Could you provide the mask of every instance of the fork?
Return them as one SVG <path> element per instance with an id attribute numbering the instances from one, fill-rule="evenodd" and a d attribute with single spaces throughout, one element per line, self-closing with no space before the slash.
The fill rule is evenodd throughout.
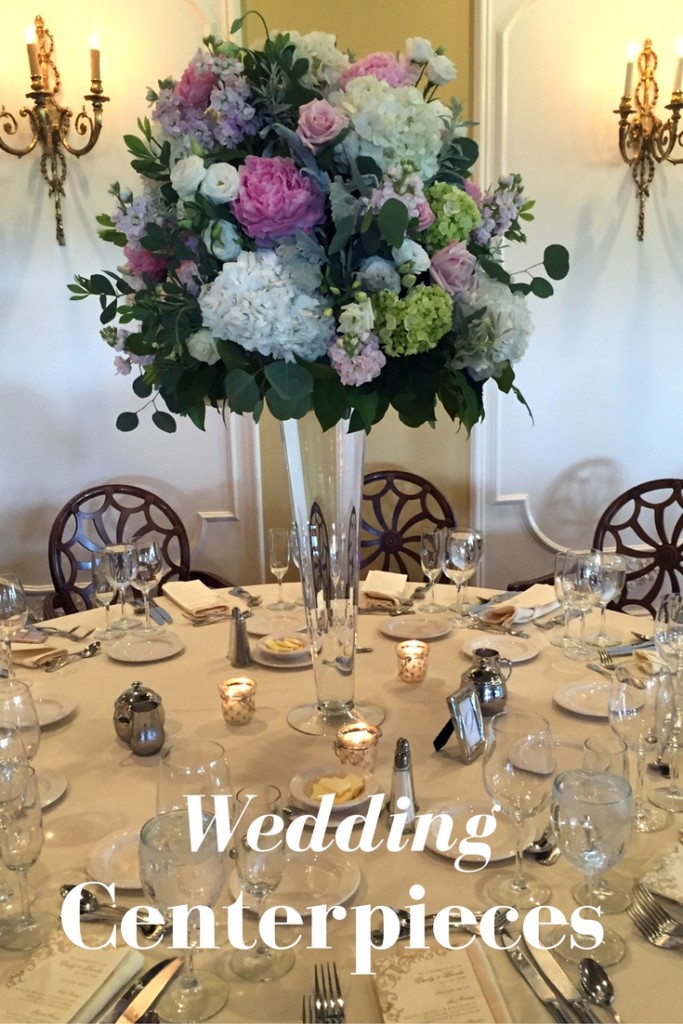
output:
<path id="1" fill-rule="evenodd" d="M 599 659 L 602 666 L 609 670 L 614 670 L 616 667 L 613 659 L 611 655 L 608 651 L 603 648 L 599 649 Z"/>
<path id="2" fill-rule="evenodd" d="M 312 995 L 304 995 L 302 1003 L 302 1024 L 317 1024 L 320 1018 L 318 1017 L 317 1013 L 315 997 Z"/>
<path id="3" fill-rule="evenodd" d="M 315 965 L 314 973 L 315 981 L 315 996 L 316 1010 L 318 1014 L 317 1019 L 326 1024 L 344 1024 L 345 1020 L 344 1001 L 335 962 L 330 965 Z"/>
<path id="4" fill-rule="evenodd" d="M 86 631 L 82 634 L 78 634 L 79 626 L 75 626 L 70 630 L 64 630 L 54 627 L 44 627 L 37 623 L 35 628 L 49 636 L 55 636 L 80 642 L 84 640 L 94 632 L 94 627 Z"/>
<path id="5" fill-rule="evenodd" d="M 641 883 L 637 882 L 632 889 L 633 903 L 639 907 L 645 917 L 649 918 L 652 922 L 658 926 L 661 933 L 683 940 L 683 923 L 677 920 L 669 914 L 648 889 Z"/>
<path id="6" fill-rule="evenodd" d="M 683 938 L 672 935 L 662 930 L 660 926 L 650 916 L 648 912 L 643 909 L 642 904 L 634 901 L 628 908 L 628 914 L 641 932 L 648 941 L 659 948 L 667 948 L 683 950 Z"/>

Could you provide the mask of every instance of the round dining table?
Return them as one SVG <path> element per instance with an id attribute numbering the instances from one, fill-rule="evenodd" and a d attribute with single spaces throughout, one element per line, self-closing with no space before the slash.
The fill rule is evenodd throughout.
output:
<path id="1" fill-rule="evenodd" d="M 60 913 L 60 885 L 89 881 L 115 882 L 136 869 L 136 837 L 145 821 L 154 816 L 161 753 L 138 757 L 115 732 L 114 701 L 136 680 L 163 698 L 166 744 L 179 740 L 216 740 L 226 748 L 234 790 L 257 781 L 276 784 L 289 806 L 303 779 L 315 771 L 331 774 L 340 770 L 332 735 L 314 736 L 293 730 L 287 716 L 294 706 L 315 701 L 314 675 L 309 659 L 278 662 L 264 653 L 258 633 L 288 634 L 305 623 L 301 604 L 286 613 L 267 610 L 276 593 L 275 585 L 263 584 L 247 588 L 264 599 L 247 620 L 257 627 L 248 635 L 253 664 L 235 669 L 229 657 L 231 618 L 198 626 L 163 594 L 157 602 L 171 614 L 175 653 L 161 660 L 119 660 L 105 643 L 96 657 L 76 661 L 57 671 L 20 667 L 18 675 L 30 683 L 34 699 L 50 709 L 33 766 L 50 790 L 43 817 L 46 842 L 28 877 L 35 905 Z M 396 643 L 410 637 L 410 614 L 400 621 L 382 612 L 358 615 L 356 667 L 356 702 L 379 706 L 384 712 L 372 785 L 389 800 L 396 742 L 406 738 L 410 747 L 414 797 L 420 811 L 492 807 L 483 785 L 482 757 L 465 764 L 454 735 L 437 751 L 433 741 L 450 719 L 448 697 L 459 689 L 462 675 L 472 666 L 472 650 L 481 644 L 512 653 L 513 667 L 507 683 L 507 708 L 539 713 L 549 720 L 558 749 L 558 769 L 581 766 L 581 748 L 587 736 L 606 734 L 610 728 L 604 709 L 581 704 L 582 689 L 608 681 L 551 643 L 560 630 L 523 626 L 529 637 L 510 648 L 510 637 L 449 626 L 449 611 L 423 616 L 416 601 L 412 613 L 430 647 L 427 674 L 421 682 L 402 682 L 397 669 Z M 385 958 L 408 953 L 405 941 L 360 957 L 357 942 L 364 918 L 354 908 L 424 903 L 428 913 L 453 904 L 479 910 L 487 907 L 486 886 L 494 874 L 513 870 L 509 855 L 477 871 L 455 869 L 453 855 L 412 848 L 408 835 L 404 850 L 386 849 L 390 818 L 384 812 L 376 827 L 374 849 L 343 851 L 335 846 L 308 859 L 313 888 L 348 909 L 344 920 L 328 919 L 327 949 L 311 948 L 310 920 L 284 930 L 296 943 L 294 968 L 277 982 L 245 982 L 233 973 L 223 914 L 217 912 L 217 948 L 199 951 L 195 962 L 224 978 L 229 998 L 214 1020 L 228 1022 L 302 1021 L 302 995 L 312 992 L 315 964 L 336 964 L 349 1023 L 383 1021 L 373 968 Z M 618 1013 L 627 1022 L 682 1022 L 681 951 L 654 948 L 624 912 L 604 919 L 627 942 L 625 959 L 610 968 Z M 548 1011 L 516 971 L 505 952 L 485 947 L 485 955 L 511 1021 L 548 1021 Z M 679 841 L 681 816 L 671 815 L 666 831 L 634 835 L 614 875 L 628 887 Z M 571 892 L 580 875 L 563 856 L 548 867 L 525 855 L 525 871 L 551 886 L 550 904 L 569 916 L 576 905 Z M 246 724 L 225 723 L 217 684 L 243 675 L 256 681 L 256 713 Z M 103 608 L 55 619 L 50 625 L 88 630 L 104 625 Z M 632 627 L 651 632 L 651 622 L 608 611 L 607 626 L 628 644 Z M 0 948 L 0 983 L 6 992 L 28 955 Z M 239 893 L 231 861 L 221 906 L 231 904 Z M 436 993 L 425 994 L 425 1020 L 441 1022 Z M 123 904 L 148 903 L 140 890 L 116 889 Z M 172 955 L 164 943 L 143 954 L 147 963 Z M 74 652 L 87 644 L 50 637 L 50 643 Z M 287 582 L 283 592 L 293 601 L 300 597 L 299 584 Z M 454 589 L 437 585 L 437 598 L 452 602 Z M 246 609 L 245 602 L 217 590 L 228 605 Z M 83 924 L 83 937 L 101 935 L 94 925 Z M 663 784 L 660 776 L 647 775 L 646 789 Z M 253 934 L 255 917 L 246 913 L 245 933 Z M 535 824 L 540 832 L 548 819 L 548 807 Z M 24 1020 L 39 1020 L 26 1005 Z M 564 963 L 576 982 L 576 965 Z"/>

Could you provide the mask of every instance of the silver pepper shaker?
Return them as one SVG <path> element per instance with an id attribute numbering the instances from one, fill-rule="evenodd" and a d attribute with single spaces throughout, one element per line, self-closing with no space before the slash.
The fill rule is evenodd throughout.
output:
<path id="1" fill-rule="evenodd" d="M 246 668 L 252 664 L 252 660 L 246 626 L 245 615 L 235 606 L 232 610 L 232 619 L 230 623 L 231 635 L 228 656 L 234 668 Z"/>
<path id="2" fill-rule="evenodd" d="M 409 741 L 404 738 L 398 738 L 395 748 L 390 799 L 387 808 L 389 815 L 400 813 L 405 816 L 404 832 L 413 832 L 415 827 L 415 819 L 419 806 L 416 800 L 413 779 L 410 748 Z M 399 806 L 398 802 L 400 797 L 404 798 Z"/>

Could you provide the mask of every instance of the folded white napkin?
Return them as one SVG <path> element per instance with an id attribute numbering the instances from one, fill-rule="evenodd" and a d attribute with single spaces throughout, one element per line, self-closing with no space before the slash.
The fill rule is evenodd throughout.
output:
<path id="1" fill-rule="evenodd" d="M 668 668 L 666 662 L 658 653 L 654 648 L 648 649 L 637 649 L 633 651 L 633 668 L 637 676 L 644 677 L 649 676 L 652 672 L 656 673 Z"/>
<path id="2" fill-rule="evenodd" d="M 480 612 L 479 617 L 484 621 L 501 625 L 522 624 L 550 613 L 560 606 L 555 594 L 554 588 L 550 585 L 544 584 L 537 584 L 532 586 L 525 591 L 511 595 L 505 602 L 496 604 Z"/>
<path id="3" fill-rule="evenodd" d="M 12 660 L 16 666 L 32 668 L 40 668 L 45 663 L 53 659 L 69 653 L 67 649 L 43 645 L 38 646 L 35 644 L 12 643 Z"/>
<path id="4" fill-rule="evenodd" d="M 221 612 L 229 613 L 230 607 L 228 603 L 224 598 L 220 597 L 200 580 L 193 580 L 189 581 L 169 581 L 163 585 L 163 592 L 168 597 L 180 608 L 186 616 L 192 619 L 200 619 Z"/>
<path id="5" fill-rule="evenodd" d="M 365 581 L 361 584 L 361 593 L 365 598 L 367 603 L 385 604 L 389 607 L 397 607 L 404 592 L 407 580 L 407 574 L 396 573 L 376 570 L 370 570 Z"/>

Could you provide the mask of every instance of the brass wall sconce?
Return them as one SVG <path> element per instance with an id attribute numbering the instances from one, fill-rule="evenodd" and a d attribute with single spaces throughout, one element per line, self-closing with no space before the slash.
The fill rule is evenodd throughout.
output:
<path id="1" fill-rule="evenodd" d="M 19 117 L 27 118 L 32 136 L 24 147 L 13 147 L 0 136 L 0 148 L 14 156 L 21 157 L 30 153 L 39 142 L 42 150 L 40 167 L 42 175 L 55 202 L 56 236 L 59 244 L 64 246 L 65 242 L 61 205 L 67 171 L 65 152 L 80 158 L 94 148 L 102 129 L 102 106 L 109 98 L 104 96 L 100 74 L 100 53 L 95 41 L 90 51 L 91 71 L 90 93 L 83 98 L 92 105 L 92 117 L 84 108 L 74 117 L 72 109 L 60 105 L 57 97 L 61 82 L 59 72 L 53 59 L 54 39 L 38 15 L 35 19 L 35 35 L 31 29 L 27 38 L 27 48 L 31 78 L 31 91 L 25 95 L 34 105 L 20 108 Z M 0 121 L 6 135 L 15 136 L 19 130 L 19 121 L 3 105 L 0 109 Z M 72 123 L 75 134 L 85 139 L 81 147 L 68 142 Z"/>
<path id="2" fill-rule="evenodd" d="M 642 241 L 644 233 L 644 207 L 655 172 L 656 164 L 665 161 L 675 164 L 683 163 L 683 156 L 674 159 L 671 155 L 677 145 L 683 148 L 683 131 L 679 132 L 679 124 L 683 102 L 683 53 L 679 42 L 678 57 L 671 100 L 664 108 L 672 112 L 665 123 L 654 112 L 659 92 L 655 76 L 658 60 L 650 39 L 646 39 L 642 50 L 637 57 L 638 80 L 632 102 L 632 87 L 635 53 L 629 52 L 624 90 L 619 107 L 614 113 L 619 114 L 619 148 L 623 159 L 630 167 L 636 187 L 636 196 L 639 205 L 637 238 Z"/>

